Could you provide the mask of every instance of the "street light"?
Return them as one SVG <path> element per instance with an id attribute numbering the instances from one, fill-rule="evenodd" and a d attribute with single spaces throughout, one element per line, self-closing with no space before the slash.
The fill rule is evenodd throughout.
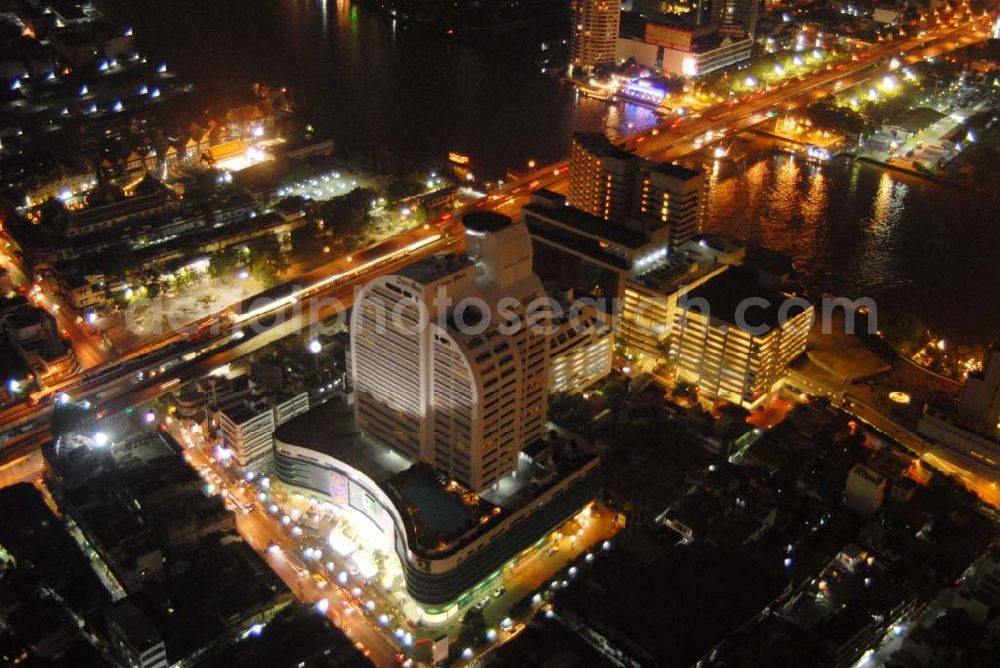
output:
<path id="1" fill-rule="evenodd" d="M 309 352 L 313 354 L 319 354 L 322 350 L 322 344 L 316 339 L 311 339 L 308 344 L 308 348 Z"/>
<path id="2" fill-rule="evenodd" d="M 103 432 L 96 432 L 93 437 L 94 444 L 98 447 L 103 447 L 107 445 L 109 441 L 109 438 L 107 434 Z"/>

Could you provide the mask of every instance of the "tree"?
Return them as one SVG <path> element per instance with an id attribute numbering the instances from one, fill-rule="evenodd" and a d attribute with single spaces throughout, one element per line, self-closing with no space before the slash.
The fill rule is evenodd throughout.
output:
<path id="1" fill-rule="evenodd" d="M 865 129 L 865 120 L 860 114 L 847 107 L 840 107 L 824 100 L 808 106 L 804 111 L 804 115 L 814 126 L 832 130 L 841 134 L 860 133 Z"/>
<path id="2" fill-rule="evenodd" d="M 684 380 L 679 380 L 674 384 L 673 396 L 678 397 L 684 397 L 693 402 L 696 398 L 696 393 L 697 389 L 696 386 L 689 382 Z"/>
<path id="3" fill-rule="evenodd" d="M 549 398 L 549 417 L 555 423 L 570 426 L 574 429 L 578 429 L 582 426 L 588 424 L 590 420 L 590 412 L 584 399 L 580 394 L 556 393 Z"/>
<path id="4" fill-rule="evenodd" d="M 912 354 L 927 344 L 929 336 L 926 326 L 913 314 L 905 311 L 895 311 L 879 315 L 879 331 L 883 338 L 896 350 L 906 355 Z"/>
<path id="5" fill-rule="evenodd" d="M 239 258 L 236 249 L 229 248 L 213 254 L 209 261 L 208 272 L 210 277 L 217 279 L 222 278 L 228 278 L 232 276 L 239 265 Z"/>
<path id="6" fill-rule="evenodd" d="M 462 627 L 458 636 L 459 645 L 463 648 L 468 647 L 474 647 L 483 642 L 487 628 L 486 622 L 482 611 L 476 608 L 471 608 L 465 614 L 462 621 Z"/>
<path id="7" fill-rule="evenodd" d="M 112 279 L 124 280 L 127 272 L 135 266 L 137 261 L 130 244 L 124 240 L 119 240 L 103 257 L 100 264 L 106 276 Z"/>
<path id="8" fill-rule="evenodd" d="M 73 403 L 64 404 L 56 401 L 53 411 L 50 425 L 52 436 L 56 438 L 67 433 L 80 433 L 90 424 L 93 410 L 85 408 L 79 404 Z"/>
<path id="9" fill-rule="evenodd" d="M 364 234 L 367 230 L 370 223 L 371 200 L 376 196 L 373 191 L 363 188 L 357 188 L 346 194 L 332 199 L 320 204 L 318 208 L 319 214 L 329 228 L 343 236 Z"/>
<path id="10" fill-rule="evenodd" d="M 389 182 L 385 188 L 385 196 L 390 202 L 398 200 L 418 194 L 425 190 L 425 182 L 415 177 L 410 178 L 396 178 Z"/>
<path id="11" fill-rule="evenodd" d="M 65 231 L 68 220 L 68 214 L 62 202 L 58 199 L 53 197 L 48 199 L 40 205 L 39 216 L 39 224 L 48 231 L 55 234 L 61 234 Z"/>
<path id="12" fill-rule="evenodd" d="M 306 263 L 314 263 L 323 257 L 324 240 L 315 224 L 309 223 L 291 231 L 291 249 L 295 260 Z"/>
<path id="13" fill-rule="evenodd" d="M 250 273 L 253 278 L 265 289 L 275 286 L 278 282 L 278 273 L 272 264 L 268 262 L 256 262 L 251 265 Z"/>
<path id="14" fill-rule="evenodd" d="M 628 393 L 628 388 L 621 382 L 612 380 L 607 382 L 602 388 L 601 393 L 607 407 L 614 410 L 620 407 L 625 400 Z"/>

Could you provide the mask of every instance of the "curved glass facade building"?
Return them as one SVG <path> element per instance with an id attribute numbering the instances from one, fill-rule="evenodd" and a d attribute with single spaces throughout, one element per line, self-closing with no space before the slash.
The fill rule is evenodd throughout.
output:
<path id="1" fill-rule="evenodd" d="M 558 470 L 540 465 L 521 453 L 516 474 L 500 482 L 496 489 L 478 496 L 436 472 L 427 464 L 411 464 L 402 456 L 360 432 L 354 425 L 351 407 L 341 398 L 316 407 L 279 428 L 275 433 L 274 462 L 276 477 L 292 490 L 334 505 L 371 529 L 364 535 L 376 537 L 374 548 L 399 557 L 408 593 L 423 612 L 423 622 L 433 624 L 451 619 L 497 581 L 501 569 L 596 498 L 599 491 L 598 460 L 594 455 L 567 455 Z"/>

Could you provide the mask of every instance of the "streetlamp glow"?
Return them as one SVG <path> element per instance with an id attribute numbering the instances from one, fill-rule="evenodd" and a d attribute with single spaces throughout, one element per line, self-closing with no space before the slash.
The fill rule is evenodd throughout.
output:
<path id="1" fill-rule="evenodd" d="M 94 442 L 97 447 L 103 447 L 107 445 L 109 441 L 109 438 L 107 434 L 103 432 L 98 432 L 94 434 L 93 439 Z"/>
<path id="2" fill-rule="evenodd" d="M 322 350 L 322 344 L 316 339 L 311 339 L 308 344 L 308 348 L 309 352 L 313 354 L 319 354 Z"/>

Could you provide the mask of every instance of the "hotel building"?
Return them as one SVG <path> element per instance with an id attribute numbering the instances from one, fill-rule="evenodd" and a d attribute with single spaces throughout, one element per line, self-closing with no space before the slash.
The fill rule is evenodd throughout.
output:
<path id="1" fill-rule="evenodd" d="M 601 133 L 575 133 L 571 149 L 569 205 L 604 220 L 617 227 L 624 227 L 649 236 L 652 241 L 667 239 L 674 248 L 695 237 L 701 231 L 706 207 L 704 171 L 675 164 L 649 161 L 617 147 Z"/>
<path id="2" fill-rule="evenodd" d="M 668 228 L 671 248 L 676 248 L 700 234 L 704 218 L 707 200 L 704 196 L 705 186 L 704 172 L 699 169 L 692 169 L 672 163 L 646 164 L 642 170 L 637 201 L 639 212 L 643 217 L 647 217 Z"/>
<path id="3" fill-rule="evenodd" d="M 570 163 L 570 188 L 568 201 L 571 206 L 608 221 L 619 223 L 632 214 L 635 185 L 641 161 L 639 157 L 612 144 L 605 135 L 598 133 L 575 133 L 572 141 Z"/>

